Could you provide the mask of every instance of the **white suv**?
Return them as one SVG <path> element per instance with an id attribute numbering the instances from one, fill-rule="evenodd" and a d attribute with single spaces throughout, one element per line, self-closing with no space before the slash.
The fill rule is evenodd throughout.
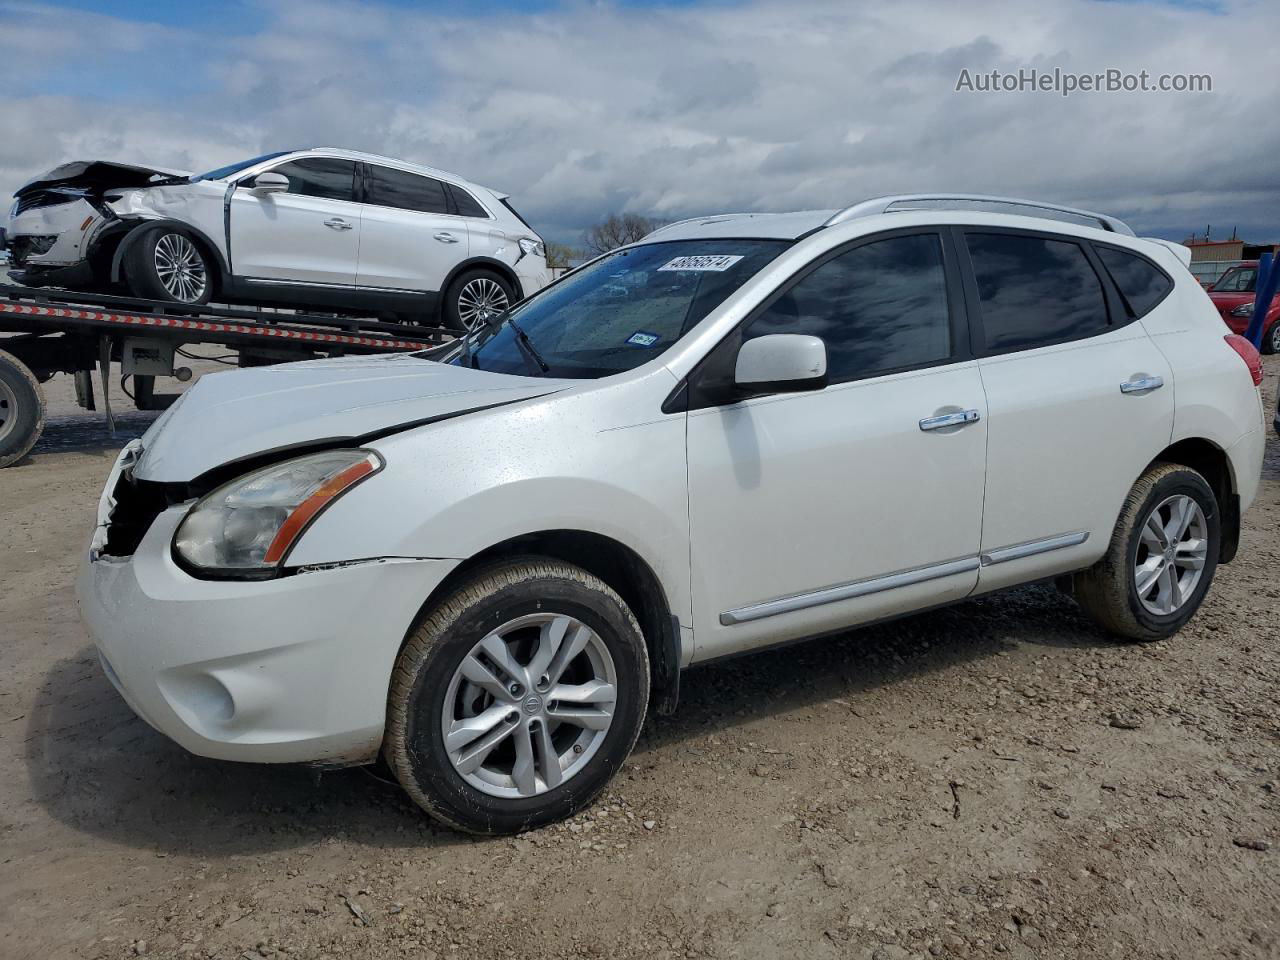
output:
<path id="1" fill-rule="evenodd" d="M 318 148 L 270 154 L 197 175 L 100 161 L 68 163 L 27 184 L 16 193 L 6 234 L 13 280 L 31 285 L 101 290 L 119 286 L 142 298 L 193 304 L 219 301 L 383 312 L 466 331 L 550 282 L 543 243 L 502 194 L 439 170 L 349 150 Z"/>
<path id="2" fill-rule="evenodd" d="M 104 493 L 77 591 L 105 670 L 140 716 L 193 752 L 233 760 L 360 764 L 383 757 L 417 803 L 449 824 L 477 832 L 517 831 L 567 815 L 589 803 L 626 759 L 647 713 L 673 710 L 683 667 L 739 653 L 1055 577 L 1104 628 L 1135 641 L 1169 637 L 1191 617 L 1239 540 L 1240 516 L 1258 490 L 1264 440 L 1257 351 L 1230 333 L 1172 245 L 1139 239 L 1113 218 L 1020 202 L 930 197 L 878 199 L 838 212 L 718 216 L 668 226 L 575 271 L 467 339 L 443 363 L 415 354 L 274 366 L 206 376 L 120 457 Z"/>

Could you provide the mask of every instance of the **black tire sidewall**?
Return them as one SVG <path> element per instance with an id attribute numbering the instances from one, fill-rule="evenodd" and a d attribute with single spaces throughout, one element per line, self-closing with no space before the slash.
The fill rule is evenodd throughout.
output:
<path id="1" fill-rule="evenodd" d="M 42 431 L 44 423 L 44 410 L 43 401 L 37 382 L 6 355 L 0 354 L 0 380 L 14 392 L 17 405 L 14 427 L 0 441 L 0 466 L 18 462 L 29 452 Z"/>
<path id="2" fill-rule="evenodd" d="M 636 635 L 629 615 L 611 599 L 570 580 L 541 579 L 501 589 L 472 606 L 452 625 L 447 636 L 421 664 L 412 684 L 405 736 L 405 752 L 412 778 L 448 820 L 481 833 L 512 833 L 565 818 L 589 803 L 618 771 L 629 754 L 644 719 L 649 681 L 642 637 Z M 604 642 L 612 658 L 618 681 L 613 721 L 603 743 L 583 770 L 557 788 L 529 798 L 492 797 L 466 783 L 454 768 L 445 750 L 441 721 L 450 679 L 462 660 L 486 633 L 517 617 L 530 613 L 563 612 L 590 626 Z"/>
<path id="3" fill-rule="evenodd" d="M 1221 516 L 1216 497 L 1199 473 L 1187 469 L 1166 475 L 1156 483 L 1144 501 L 1125 545 L 1125 570 L 1128 603 L 1132 615 L 1143 628 L 1162 635 L 1171 635 L 1183 626 L 1195 615 L 1210 587 L 1216 570 L 1221 541 Z M 1137 554 L 1143 526 L 1154 508 L 1168 498 L 1180 493 L 1194 498 L 1205 514 L 1209 540 L 1204 567 L 1195 591 L 1179 610 L 1164 616 L 1154 614 L 1147 610 L 1138 596 L 1134 576 Z"/>
<path id="4" fill-rule="evenodd" d="M 1272 355 L 1278 353 L 1276 336 L 1280 333 L 1280 320 L 1277 320 L 1266 330 L 1262 339 L 1262 353 Z"/>
<path id="5" fill-rule="evenodd" d="M 216 268 L 196 238 L 189 232 L 172 225 L 161 225 L 142 229 L 143 233 L 133 240 L 124 258 L 124 278 L 131 293 L 142 298 L 174 303 L 196 305 L 208 303 L 212 297 L 216 276 Z M 191 242 L 204 263 L 207 280 L 203 296 L 198 301 L 180 301 L 171 295 L 160 280 L 155 269 L 155 248 L 161 237 L 171 233 L 181 235 Z"/>
<path id="6" fill-rule="evenodd" d="M 487 278 L 497 283 L 506 293 L 510 306 L 516 303 L 516 293 L 508 280 L 496 272 L 482 269 L 476 269 L 464 272 L 452 281 L 447 288 L 443 305 L 442 316 L 445 326 L 456 333 L 465 333 L 469 332 L 461 320 L 458 307 L 458 298 L 466 284 L 478 278 Z"/>

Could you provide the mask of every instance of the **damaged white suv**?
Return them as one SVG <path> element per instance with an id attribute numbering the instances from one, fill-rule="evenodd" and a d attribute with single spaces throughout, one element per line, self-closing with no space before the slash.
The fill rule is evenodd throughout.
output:
<path id="1" fill-rule="evenodd" d="M 188 304 L 210 302 L 282 305 L 383 313 L 467 331 L 550 282 L 543 243 L 502 194 L 436 169 L 332 147 L 272 153 L 198 175 L 101 161 L 68 163 L 18 189 L 6 231 L 11 278 L 21 284 L 101 291 L 123 289 L 137 297 Z"/>
<path id="2" fill-rule="evenodd" d="M 503 833 L 541 825 L 587 805 L 625 761 L 648 713 L 674 709 L 683 667 L 1054 577 L 1103 628 L 1136 641 L 1170 637 L 1197 611 L 1218 566 L 1235 556 L 1242 514 L 1257 493 L 1265 439 L 1258 352 L 1228 330 L 1182 260 L 1186 248 L 1140 239 L 1114 218 L 1023 202 L 929 197 L 877 199 L 840 211 L 713 217 L 671 225 L 578 269 L 463 341 L 446 363 L 417 354 L 279 365 L 206 376 L 120 457 L 108 481 L 79 578 L 78 599 L 107 674 L 142 718 L 193 752 L 234 761 L 357 764 L 383 758 L 414 799 L 435 816 L 466 830 Z"/>

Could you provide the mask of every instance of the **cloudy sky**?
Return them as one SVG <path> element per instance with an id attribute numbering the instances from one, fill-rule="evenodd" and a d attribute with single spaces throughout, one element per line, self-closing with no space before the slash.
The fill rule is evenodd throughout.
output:
<path id="1" fill-rule="evenodd" d="M 6 83 L 0 104 L 0 191 L 6 196 L 28 178 L 67 159 L 106 158 L 199 170 L 270 150 L 318 144 L 341 145 L 428 163 L 509 192 L 525 216 L 548 237 L 571 241 L 604 212 L 629 211 L 670 219 L 712 212 L 836 207 L 882 193 L 951 190 L 1042 198 L 1121 214 L 1142 232 L 1179 239 L 1210 224 L 1219 239 L 1236 227 L 1251 240 L 1280 240 L 1280 89 L 1276 68 L 1280 5 L 1271 0 L 1117 2 L 1113 0 L 801 2 L 586 2 L 582 0 L 476 0 L 432 3 L 259 0 L 201 4 L 143 0 L 91 0 L 50 5 L 0 0 L 0 55 Z M 1091 73 L 1107 70 L 1212 76 L 1212 93 L 957 93 L 959 75 L 1032 69 Z"/>

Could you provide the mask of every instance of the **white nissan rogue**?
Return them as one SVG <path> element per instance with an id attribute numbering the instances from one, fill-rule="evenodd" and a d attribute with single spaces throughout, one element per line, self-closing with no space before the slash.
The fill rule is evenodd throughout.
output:
<path id="1" fill-rule="evenodd" d="M 313 307 L 382 313 L 465 331 L 550 282 L 542 240 L 517 213 L 505 195 L 440 170 L 375 155 L 334 148 L 314 148 L 263 155 L 198 175 L 102 161 L 74 162 L 56 168 L 17 190 L 6 233 L 13 280 L 29 285 L 96 290 L 123 289 L 141 298 L 189 304 L 222 302 Z"/>
<path id="2" fill-rule="evenodd" d="M 710 217 L 671 225 L 590 263 L 478 330 L 441 362 L 418 354 L 319 361 L 207 375 L 120 456 L 106 485 L 77 595 L 107 675 L 141 717 L 194 753 L 230 760 L 360 765 L 381 757 L 427 812 L 461 829 L 499 834 L 544 824 L 588 805 L 627 758 L 647 713 L 673 710 L 684 667 L 1052 577 L 1107 631 L 1139 642 L 1170 637 L 1191 618 L 1238 541 L 1241 514 L 1258 490 L 1264 440 L 1258 353 L 1229 332 L 1174 245 L 1142 239 L 1108 216 L 1020 201 L 959 197 L 899 197 L 868 201 L 842 211 Z"/>

